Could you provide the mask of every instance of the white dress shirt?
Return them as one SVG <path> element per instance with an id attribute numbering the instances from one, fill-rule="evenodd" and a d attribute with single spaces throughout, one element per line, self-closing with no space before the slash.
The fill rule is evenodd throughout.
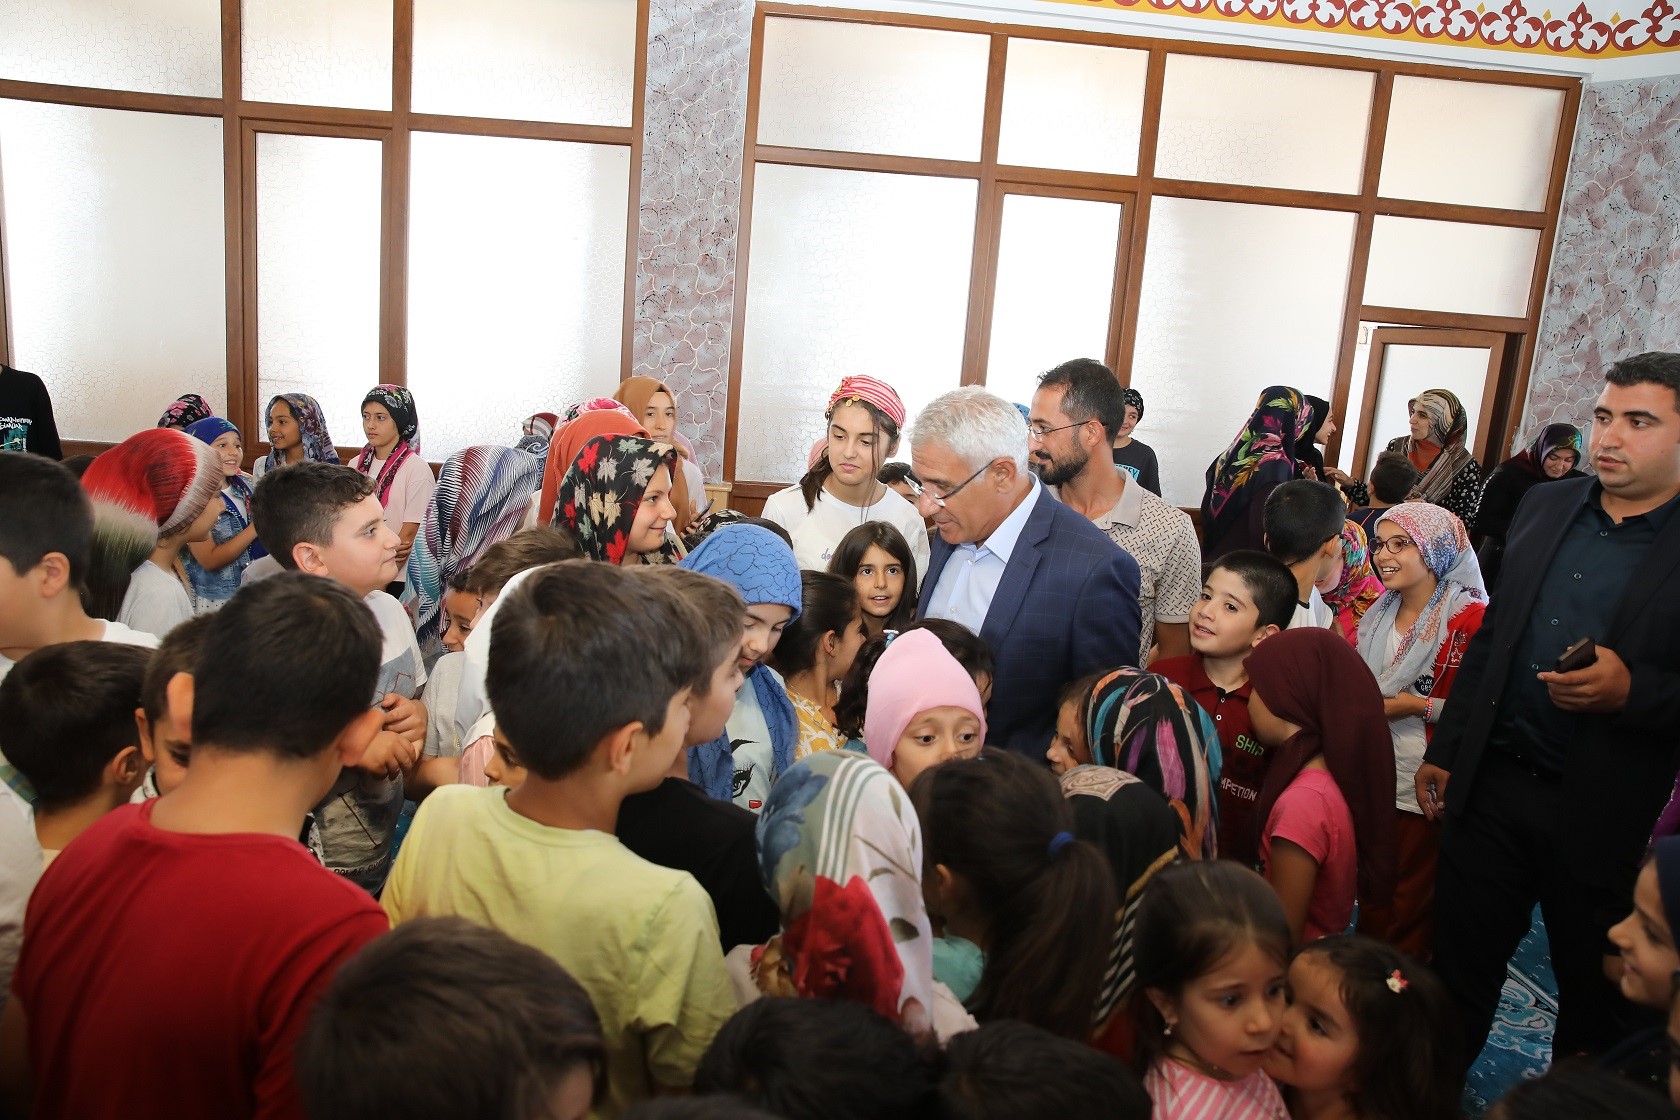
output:
<path id="1" fill-rule="evenodd" d="M 1049 499 L 1034 476 L 1027 495 L 984 542 L 957 544 L 942 571 L 930 598 L 925 617 L 947 619 L 960 623 L 978 636 L 1020 536 L 1037 502 Z"/>

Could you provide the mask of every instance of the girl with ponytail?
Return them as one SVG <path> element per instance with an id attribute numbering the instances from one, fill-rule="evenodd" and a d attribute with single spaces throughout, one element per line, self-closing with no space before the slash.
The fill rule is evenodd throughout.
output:
<path id="1" fill-rule="evenodd" d="M 763 516 L 786 529 L 793 538 L 796 559 L 803 570 L 826 571 L 839 543 L 852 528 L 869 521 L 885 521 L 897 528 L 911 545 L 918 570 L 926 571 L 929 555 L 925 526 L 914 506 L 876 477 L 884 464 L 895 453 L 906 418 L 905 406 L 890 385 L 870 376 L 860 375 L 844 378 L 830 398 L 824 413 L 827 426 L 824 444 L 813 450 L 814 462 L 799 483 L 773 494 L 765 503 Z M 913 599 L 917 589 L 911 585 L 904 593 Z"/>
<path id="2" fill-rule="evenodd" d="M 985 955 L 984 970 L 967 1004 L 978 1020 L 1017 1019 L 1079 1042 L 1091 1036 L 1098 993 L 1108 964 L 1116 906 L 1112 877 L 1100 850 L 1073 836 L 1074 817 L 1053 776 L 1044 768 L 1008 752 L 988 748 L 975 758 L 955 760 L 923 771 L 910 790 L 923 826 L 925 846 L 923 881 L 930 912 L 943 920 L 947 932 L 975 943 Z"/>

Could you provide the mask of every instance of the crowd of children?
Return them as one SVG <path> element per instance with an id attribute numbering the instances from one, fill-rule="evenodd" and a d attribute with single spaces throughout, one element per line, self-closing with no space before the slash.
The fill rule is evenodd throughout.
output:
<path id="1" fill-rule="evenodd" d="M 1459 666 L 1491 600 L 1463 520 L 1443 506 L 1407 498 L 1420 472 L 1401 450 L 1375 463 L 1369 509 L 1354 510 L 1316 448 L 1333 434 L 1327 403 L 1282 386 L 1266 389 L 1242 441 L 1211 466 L 1202 530 L 1214 540 L 1187 623 L 1189 651 L 1067 681 L 1042 758 L 987 746 L 994 651 L 967 627 L 915 614 L 934 498 L 889 464 L 909 419 L 891 386 L 856 375 L 833 391 L 809 472 L 752 518 L 709 508 L 671 389 L 651 378 L 524 424 L 516 447 L 471 447 L 428 469 L 412 394 L 380 384 L 362 401 L 364 448 L 344 462 L 310 396 L 275 396 L 264 413 L 270 449 L 246 476 L 242 432 L 191 394 L 77 474 L 36 454 L 0 457 L 0 1116 L 683 1118 L 1116 1117 L 1163 1120 L 1448 1120 L 1461 1115 L 1458 1020 L 1428 961 L 1440 802 L 1415 780 Z M 1592 1064 L 1566 1062 L 1497 1105 L 1507 1119 L 1664 1115 L 1680 1094 L 1680 837 L 1658 840 L 1612 937 L 1622 995 L 1670 1018 Z M 1159 490 L 1156 452 L 1133 438 L 1144 400 L 1129 388 L 1113 460 L 1133 483 Z"/>

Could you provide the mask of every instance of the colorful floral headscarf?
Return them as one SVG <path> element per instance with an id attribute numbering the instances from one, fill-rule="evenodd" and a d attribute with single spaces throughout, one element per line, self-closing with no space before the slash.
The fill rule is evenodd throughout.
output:
<path id="1" fill-rule="evenodd" d="M 420 436 L 417 409 L 412 394 L 405 387 L 383 384 L 369 391 L 362 402 L 363 406 L 373 403 L 383 406 L 391 416 L 398 430 L 398 440 L 377 477 L 375 491 L 383 507 L 388 504 L 390 490 L 394 482 L 399 468 L 407 458 L 420 452 Z M 375 449 L 369 444 L 361 452 L 355 465 L 357 470 L 366 474 L 375 457 Z"/>
<path id="2" fill-rule="evenodd" d="M 178 398 L 166 408 L 155 426 L 161 428 L 175 428 L 184 430 L 192 424 L 214 415 L 213 410 L 201 395 L 190 393 Z"/>
<path id="3" fill-rule="evenodd" d="M 342 460 L 328 431 L 320 405 L 312 396 L 300 393 L 289 393 L 276 396 L 270 400 L 265 416 L 265 421 L 276 403 L 283 402 L 288 406 L 299 429 L 304 460 L 340 465 Z M 266 469 L 273 469 L 284 465 L 279 451 L 271 450 L 266 459 Z"/>
<path id="4" fill-rule="evenodd" d="M 1574 453 L 1575 461 L 1574 468 L 1579 466 L 1583 445 L 1582 433 L 1573 425 L 1560 423 L 1546 426 L 1512 461 L 1519 467 L 1536 478 L 1546 478 L 1543 466 L 1547 457 L 1554 451 L 1567 450 Z"/>
<path id="5" fill-rule="evenodd" d="M 1410 628 L 1403 634 L 1392 659 L 1386 656 L 1387 629 L 1393 626 L 1400 604 L 1400 592 L 1385 591 L 1360 622 L 1357 645 L 1368 665 L 1373 666 L 1383 695 L 1393 697 L 1431 670 L 1446 633 L 1446 623 L 1468 603 L 1488 601 L 1478 561 L 1461 520 L 1452 512 L 1433 504 L 1409 502 L 1386 509 L 1376 526 L 1390 523 L 1402 530 L 1417 548 L 1427 569 L 1437 577 L 1437 587 Z"/>
<path id="6" fill-rule="evenodd" d="M 673 446 L 634 436 L 600 437 L 588 440 L 561 481 L 554 522 L 572 532 L 585 557 L 622 565 L 629 553 L 629 535 L 648 486 L 659 469 L 676 470 L 676 452 Z M 675 562 L 669 542 L 660 547 L 666 561 Z"/>
<path id="7" fill-rule="evenodd" d="M 1320 588 L 1324 602 L 1334 610 L 1338 629 L 1351 641 L 1356 641 L 1360 621 L 1368 609 L 1384 592 L 1384 586 L 1374 572 L 1370 559 L 1368 540 L 1363 528 L 1356 522 L 1349 520 L 1344 522 L 1341 538 L 1342 565 L 1339 579 L 1335 587 L 1327 592 Z"/>
<path id="8" fill-rule="evenodd" d="M 907 794 L 889 772 L 863 755 L 842 751 L 820 752 L 789 768 L 772 787 L 756 827 L 761 874 L 782 915 L 782 933 L 753 954 L 753 976 L 760 990 L 771 995 L 847 1000 L 872 1008 L 916 1037 L 929 1036 L 933 1027 L 932 934 L 921 890 L 922 839 L 917 816 Z"/>
<path id="9" fill-rule="evenodd" d="M 1217 858 L 1217 802 L 1214 795 L 1222 767 L 1222 754 L 1216 726 L 1206 711 L 1167 678 L 1134 668 L 1123 668 L 1108 674 L 1097 683 L 1084 709 L 1084 723 L 1093 763 L 1131 773 L 1162 795 L 1181 818 L 1181 849 L 1191 858 Z"/>
<path id="10" fill-rule="evenodd" d="M 1271 386 L 1262 391 L 1256 407 L 1236 439 L 1209 466 L 1205 475 L 1207 487 L 1202 506 L 1202 523 L 1205 541 L 1221 541 L 1231 526 L 1245 514 L 1253 494 L 1252 484 L 1289 481 L 1297 474 L 1296 449 L 1305 403 L 1300 391 L 1286 386 Z"/>
<path id="11" fill-rule="evenodd" d="M 474 446 L 450 455 L 440 470 L 435 490 L 406 565 L 404 601 L 409 606 L 422 652 L 429 657 L 441 651 L 440 626 L 442 599 L 454 574 L 470 566 L 486 548 L 516 532 L 542 468 L 542 461 L 515 449 L 496 446 Z"/>

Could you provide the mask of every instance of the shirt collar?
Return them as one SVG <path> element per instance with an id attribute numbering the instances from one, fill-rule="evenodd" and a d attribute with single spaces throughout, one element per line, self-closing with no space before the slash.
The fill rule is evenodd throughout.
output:
<path id="1" fill-rule="evenodd" d="M 1126 476 L 1125 472 L 1119 472 L 1122 477 L 1122 493 L 1116 504 L 1109 510 L 1092 518 L 1092 524 L 1105 531 L 1116 524 L 1135 529 L 1139 523 L 1144 502 L 1143 487 Z M 1061 500 L 1060 487 L 1046 487 L 1053 496 Z"/>
<path id="2" fill-rule="evenodd" d="M 1036 476 L 1028 476 L 1031 484 L 1027 495 L 993 532 L 989 537 L 973 546 L 978 550 L 983 549 L 1000 558 L 1004 563 L 1008 563 L 1036 503 L 1042 495 L 1042 488 Z"/>
<path id="3" fill-rule="evenodd" d="M 1657 507 L 1645 513 L 1622 519 L 1624 524 L 1629 520 L 1642 519 L 1648 522 L 1657 533 L 1661 531 L 1680 505 L 1680 495 L 1676 495 Z M 1602 497 L 1604 490 L 1602 483 L 1595 477 L 1583 500 L 1583 504 L 1605 515 L 1610 516 L 1603 510 Z"/>

